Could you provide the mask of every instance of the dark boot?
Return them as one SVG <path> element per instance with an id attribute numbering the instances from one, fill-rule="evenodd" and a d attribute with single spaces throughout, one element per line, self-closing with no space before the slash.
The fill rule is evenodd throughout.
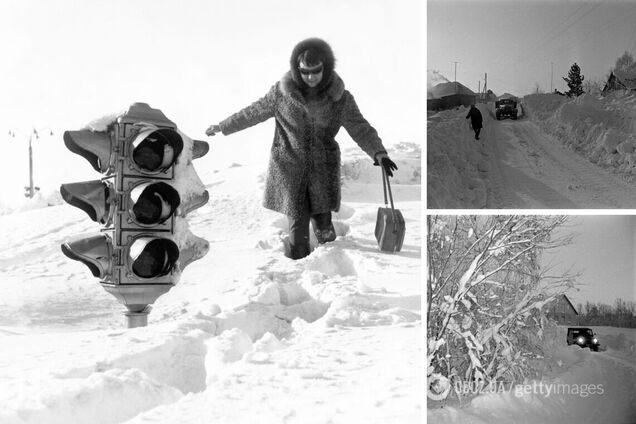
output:
<path id="1" fill-rule="evenodd" d="M 313 215 L 311 220 L 313 225 L 314 233 L 319 243 L 322 244 L 334 241 L 336 237 L 335 229 L 333 225 L 331 216 L 331 212 L 326 212 L 328 213 L 324 213 Z"/>
<path id="2" fill-rule="evenodd" d="M 288 216 L 289 224 L 289 257 L 295 260 L 304 258 L 310 254 L 309 229 L 310 219 L 308 211 L 307 213 L 300 217 L 294 217 Z"/>

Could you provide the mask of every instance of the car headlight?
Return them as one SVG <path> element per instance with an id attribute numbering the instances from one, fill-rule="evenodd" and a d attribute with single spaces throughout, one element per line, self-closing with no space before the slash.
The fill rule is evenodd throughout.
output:
<path id="1" fill-rule="evenodd" d="M 593 338 L 593 342 L 594 344 L 598 344 L 598 339 L 597 338 Z"/>
<path id="2" fill-rule="evenodd" d="M 579 344 L 583 344 L 584 343 L 584 339 L 583 337 L 579 337 L 577 340 L 577 341 Z"/>

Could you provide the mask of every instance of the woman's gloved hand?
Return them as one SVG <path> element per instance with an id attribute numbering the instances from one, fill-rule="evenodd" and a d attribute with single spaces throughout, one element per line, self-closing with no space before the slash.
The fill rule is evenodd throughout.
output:
<path id="1" fill-rule="evenodd" d="M 393 171 L 398 170 L 397 165 L 389 158 L 388 154 L 384 152 L 379 152 L 375 156 L 376 163 L 373 165 L 379 166 L 381 165 L 384 169 L 386 173 L 389 177 L 393 177 Z"/>
<path id="2" fill-rule="evenodd" d="M 209 136 L 213 136 L 217 133 L 221 132 L 221 129 L 219 125 L 214 124 L 209 126 L 205 133 Z"/>

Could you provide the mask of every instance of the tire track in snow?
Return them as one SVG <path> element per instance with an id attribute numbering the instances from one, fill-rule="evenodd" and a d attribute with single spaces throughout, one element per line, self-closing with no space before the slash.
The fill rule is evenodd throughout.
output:
<path id="1" fill-rule="evenodd" d="M 526 120 L 497 122 L 491 120 L 488 142 L 492 144 L 491 166 L 496 172 L 492 173 L 491 186 L 495 193 L 493 197 L 493 207 L 554 208 L 636 208 L 636 191 L 631 184 L 580 157 L 540 130 L 536 124 Z"/>

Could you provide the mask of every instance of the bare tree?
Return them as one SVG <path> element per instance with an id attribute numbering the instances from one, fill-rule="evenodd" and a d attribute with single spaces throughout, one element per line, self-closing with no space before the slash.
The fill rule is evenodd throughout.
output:
<path id="1" fill-rule="evenodd" d="M 627 51 L 625 51 L 622 56 L 618 58 L 615 64 L 615 70 L 623 71 L 632 72 L 636 71 L 636 63 L 632 55 Z"/>

